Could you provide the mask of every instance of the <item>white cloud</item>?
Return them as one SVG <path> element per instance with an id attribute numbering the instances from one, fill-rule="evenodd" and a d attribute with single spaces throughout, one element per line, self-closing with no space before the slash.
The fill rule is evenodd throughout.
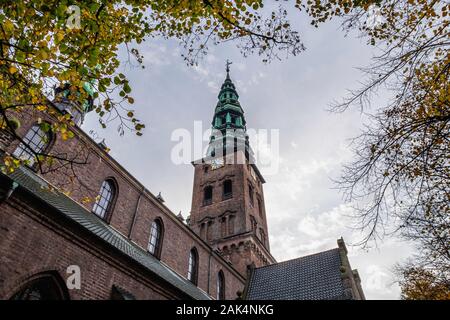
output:
<path id="1" fill-rule="evenodd" d="M 329 211 L 318 214 L 310 213 L 300 220 L 297 227 L 299 231 L 310 237 L 314 238 L 323 237 L 324 234 L 330 234 L 338 232 L 342 232 L 346 231 L 345 228 L 349 224 L 348 217 L 353 211 L 349 204 L 342 204 Z"/>
<path id="2" fill-rule="evenodd" d="M 192 70 L 194 71 L 194 77 L 196 81 L 206 83 L 211 92 L 217 94 L 217 90 L 225 78 L 225 60 L 219 59 L 216 55 L 209 53 L 204 59 L 199 61 L 198 65 L 184 69 L 188 72 Z M 251 86 L 256 86 L 260 83 L 260 79 L 264 78 L 266 75 L 264 72 L 256 70 L 246 74 L 247 67 L 244 63 L 238 62 L 234 62 L 231 67 L 231 76 L 239 92 L 244 93 L 248 92 L 248 88 Z M 245 79 L 235 77 L 236 74 L 242 75 L 246 75 Z"/>
<path id="3" fill-rule="evenodd" d="M 278 183 L 274 186 L 276 194 L 272 197 L 277 198 L 277 194 L 281 196 L 288 195 L 291 200 L 298 200 L 303 191 L 311 189 L 315 176 L 320 174 L 326 176 L 331 170 L 336 163 L 334 159 L 326 159 L 320 160 L 316 159 L 312 159 L 308 162 L 298 161 L 294 161 L 286 159 L 281 167 L 280 171 L 275 178 Z"/>
<path id="4" fill-rule="evenodd" d="M 304 218 L 298 223 L 297 229 L 301 232 L 308 236 L 315 238 L 319 237 L 323 233 L 319 232 L 316 222 L 314 218 L 310 216 L 308 216 Z"/>
<path id="5" fill-rule="evenodd" d="M 206 56 L 206 60 L 208 64 L 213 64 L 217 62 L 217 58 L 214 54 L 210 53 Z"/>
<path id="6" fill-rule="evenodd" d="M 200 77 L 200 79 L 204 79 L 208 78 L 209 74 L 209 69 L 199 64 L 192 67 L 194 72 L 198 74 Z"/>
<path id="7" fill-rule="evenodd" d="M 364 268 L 363 272 L 364 276 L 362 279 L 362 285 L 369 295 L 370 296 L 381 299 L 386 298 L 398 298 L 400 293 L 400 289 L 397 283 L 394 281 L 392 272 L 385 270 L 377 264 L 373 264 Z"/>
<path id="8" fill-rule="evenodd" d="M 240 62 L 234 62 L 232 66 L 232 67 L 236 67 L 237 70 L 241 72 L 242 72 L 246 70 L 246 65 L 244 63 Z"/>
<path id="9" fill-rule="evenodd" d="M 148 67 L 152 68 L 170 65 L 171 63 L 171 56 L 167 54 L 167 47 L 164 45 L 149 44 L 148 48 L 147 46 L 144 51 L 140 52 L 144 57 L 144 62 Z"/>
<path id="10" fill-rule="evenodd" d="M 219 84 L 217 82 L 213 81 L 208 81 L 207 85 L 208 87 L 208 88 L 212 89 L 212 90 L 217 92 L 220 88 Z"/>

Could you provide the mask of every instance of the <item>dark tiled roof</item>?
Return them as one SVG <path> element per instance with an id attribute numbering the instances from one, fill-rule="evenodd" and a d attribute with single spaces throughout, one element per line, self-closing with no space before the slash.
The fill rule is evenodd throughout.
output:
<path id="1" fill-rule="evenodd" d="M 15 181 L 22 187 L 28 190 L 43 201 L 57 209 L 60 213 L 71 219 L 98 237 L 102 239 L 123 253 L 175 287 L 194 299 L 205 300 L 210 298 L 206 293 L 195 286 L 189 281 L 176 273 L 160 261 L 132 242 L 77 203 L 62 193 L 55 190 L 51 190 L 48 183 L 33 172 L 27 168 L 21 167 L 8 176 Z"/>
<path id="2" fill-rule="evenodd" d="M 343 284 L 340 272 L 341 260 L 338 248 L 311 255 L 254 269 L 251 276 L 246 297 L 249 300 L 327 300 L 348 299 L 345 293 Z"/>

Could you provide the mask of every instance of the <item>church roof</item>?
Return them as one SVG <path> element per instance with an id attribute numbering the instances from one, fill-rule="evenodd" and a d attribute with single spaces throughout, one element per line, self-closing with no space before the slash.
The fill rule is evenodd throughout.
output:
<path id="1" fill-rule="evenodd" d="M 341 266 L 342 264 L 339 249 L 334 249 L 262 267 L 253 269 L 251 273 L 247 290 L 246 299 L 251 300 L 341 300 L 352 299 L 346 293 L 341 274 Z"/>
<path id="2" fill-rule="evenodd" d="M 80 205 L 62 193 L 54 189 L 43 179 L 29 169 L 21 166 L 8 176 L 21 186 L 24 189 L 31 193 L 42 201 L 53 207 L 63 215 L 79 225 L 97 237 L 125 255 L 174 287 L 183 292 L 188 296 L 194 299 L 203 300 L 211 300 L 208 295 L 190 282 L 173 271 L 163 263 L 129 240 L 93 214 L 88 211 Z"/>

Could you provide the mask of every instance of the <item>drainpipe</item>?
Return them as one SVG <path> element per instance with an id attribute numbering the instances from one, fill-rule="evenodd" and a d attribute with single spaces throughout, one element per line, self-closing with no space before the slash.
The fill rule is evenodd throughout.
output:
<path id="1" fill-rule="evenodd" d="M 2 203 L 8 200 L 11 196 L 15 190 L 19 185 L 17 182 L 13 181 L 11 185 L 8 190 L 7 190 L 5 194 L 1 195 L 0 202 L 1 203 Z"/>
<path id="2" fill-rule="evenodd" d="M 136 222 L 138 209 L 139 209 L 139 205 L 143 194 L 145 190 L 145 186 L 140 193 L 136 204 L 135 211 L 134 211 L 132 223 L 129 230 L 128 235 L 128 239 L 131 239 L 132 232 L 134 228 L 134 226 Z"/>

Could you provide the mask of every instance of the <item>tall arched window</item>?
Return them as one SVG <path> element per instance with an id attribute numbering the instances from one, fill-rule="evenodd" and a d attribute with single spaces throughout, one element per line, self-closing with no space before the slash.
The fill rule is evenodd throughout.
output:
<path id="1" fill-rule="evenodd" d="M 217 300 L 225 300 L 225 278 L 222 270 L 220 271 L 219 271 L 217 279 L 217 297 L 216 295 Z"/>
<path id="2" fill-rule="evenodd" d="M 55 272 L 51 272 L 49 273 L 45 273 L 35 276 L 29 281 L 17 292 L 9 299 L 13 300 L 66 300 L 70 299 L 68 292 L 63 279 Z"/>
<path id="3" fill-rule="evenodd" d="M 250 215 L 251 226 L 251 230 L 254 231 L 258 230 L 257 229 L 257 222 L 255 218 L 253 217 L 255 216 Z"/>
<path id="4" fill-rule="evenodd" d="M 250 203 L 252 207 L 254 204 L 254 190 L 252 186 L 250 185 L 249 184 L 248 188 Z"/>
<path id="5" fill-rule="evenodd" d="M 263 217 L 263 211 L 262 202 L 260 198 L 258 197 L 257 201 L 258 205 L 258 212 L 261 218 Z"/>
<path id="6" fill-rule="evenodd" d="M 260 239 L 263 245 L 265 246 L 266 242 L 266 238 L 264 230 L 261 227 L 260 229 Z"/>
<path id="7" fill-rule="evenodd" d="M 148 246 L 148 251 L 153 255 L 158 258 L 160 257 L 163 235 L 163 226 L 161 221 L 158 217 L 158 219 L 156 219 L 152 222 L 150 236 Z"/>
<path id="8" fill-rule="evenodd" d="M 213 229 L 212 224 L 213 226 L 214 221 L 208 221 L 207 224 L 206 236 L 206 240 L 210 240 L 212 239 Z"/>
<path id="9" fill-rule="evenodd" d="M 203 203 L 204 205 L 208 205 L 212 203 L 213 193 L 213 188 L 212 186 L 208 186 L 204 188 L 204 198 Z"/>
<path id="10" fill-rule="evenodd" d="M 204 223 L 201 223 L 200 230 L 200 237 L 203 239 L 207 238 L 206 237 L 206 222 L 202 222 Z"/>
<path id="11" fill-rule="evenodd" d="M 28 163 L 31 167 L 35 162 L 36 160 L 35 153 L 42 153 L 49 145 L 53 136 L 49 132 L 45 132 L 40 125 L 34 124 L 30 129 L 23 138 L 24 143 L 21 142 L 13 153 L 14 156 L 20 159 L 28 161 Z"/>
<path id="12" fill-rule="evenodd" d="M 188 275 L 187 275 L 189 282 L 190 280 L 193 284 L 197 285 L 198 275 L 198 254 L 196 249 L 192 248 L 189 254 L 189 256 Z"/>
<path id="13" fill-rule="evenodd" d="M 229 215 L 228 218 L 228 234 L 231 235 L 235 233 L 235 215 Z"/>
<path id="14" fill-rule="evenodd" d="M 105 220 L 107 220 L 113 208 L 113 201 L 117 192 L 115 184 L 111 179 L 107 179 L 102 183 L 99 194 L 92 210 L 94 214 Z"/>
<path id="15" fill-rule="evenodd" d="M 223 184 L 223 199 L 228 199 L 232 197 L 233 195 L 232 185 L 232 181 L 230 180 L 225 180 Z"/>
<path id="16" fill-rule="evenodd" d="M 227 217 L 222 217 L 221 219 L 220 217 L 220 222 L 221 236 L 224 237 L 227 235 L 227 224 L 226 226 L 227 221 Z"/>

